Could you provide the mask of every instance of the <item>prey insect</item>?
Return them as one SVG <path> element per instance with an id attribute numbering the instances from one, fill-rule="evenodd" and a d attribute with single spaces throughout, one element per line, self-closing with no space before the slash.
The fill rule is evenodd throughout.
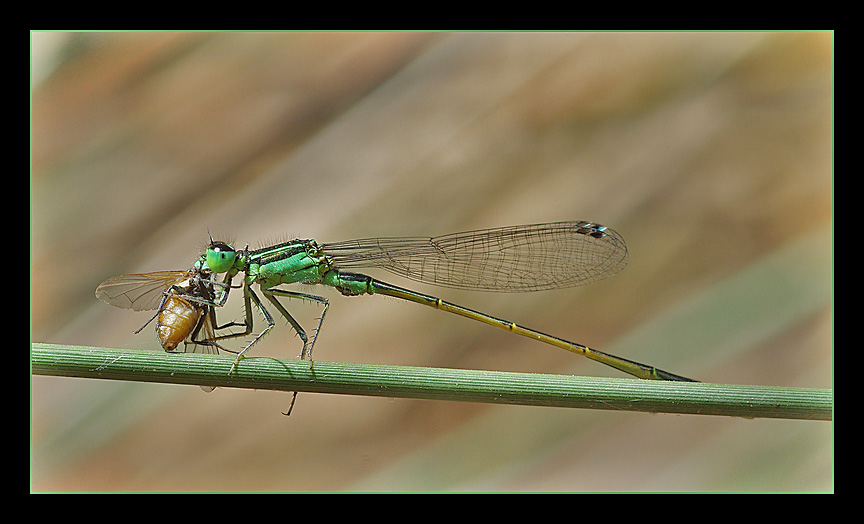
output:
<path id="1" fill-rule="evenodd" d="M 139 333 L 155 319 L 157 339 L 165 352 L 181 352 L 177 348 L 183 343 L 182 352 L 205 353 L 218 354 L 220 350 L 236 353 L 221 346 L 217 341 L 217 331 L 243 324 L 233 322 L 220 326 L 216 323 L 215 308 L 225 303 L 229 288 L 227 284 L 212 280 L 213 274 L 209 269 L 199 266 L 186 271 L 166 271 L 138 274 L 130 274 L 113 277 L 101 283 L 96 290 L 96 297 L 115 307 L 140 311 L 155 310 L 155 314 L 142 326 L 133 333 Z M 207 391 L 214 389 L 207 386 L 202 386 Z"/>

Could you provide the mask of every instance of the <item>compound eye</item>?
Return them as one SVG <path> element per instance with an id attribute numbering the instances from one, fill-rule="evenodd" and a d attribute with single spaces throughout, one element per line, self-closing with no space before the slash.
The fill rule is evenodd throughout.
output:
<path id="1" fill-rule="evenodd" d="M 226 272 L 232 268 L 234 264 L 236 256 L 236 252 L 233 247 L 223 242 L 213 241 L 207 248 L 205 257 L 207 266 L 215 273 L 222 273 Z"/>

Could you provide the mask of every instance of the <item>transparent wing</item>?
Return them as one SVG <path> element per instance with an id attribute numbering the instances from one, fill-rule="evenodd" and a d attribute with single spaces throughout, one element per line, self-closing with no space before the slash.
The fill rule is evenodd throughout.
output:
<path id="1" fill-rule="evenodd" d="M 171 286 L 179 283 L 189 278 L 190 273 L 186 271 L 162 271 L 150 273 L 121 275 L 107 279 L 98 286 L 95 293 L 97 298 L 113 306 L 137 311 L 154 310 L 158 307 L 163 295 Z"/>
<path id="2" fill-rule="evenodd" d="M 337 268 L 380 268 L 412 280 L 442 286 L 478 290 L 519 292 L 571 287 L 596 281 L 615 274 L 627 266 L 628 252 L 623 238 L 611 228 L 589 222 L 579 221 L 516 226 L 472 231 L 435 237 L 376 238 L 324 244 L 320 247 Z"/>

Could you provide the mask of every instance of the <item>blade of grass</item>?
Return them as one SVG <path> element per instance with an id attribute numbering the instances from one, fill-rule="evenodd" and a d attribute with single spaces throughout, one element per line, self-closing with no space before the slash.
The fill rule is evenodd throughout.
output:
<path id="1" fill-rule="evenodd" d="M 672 382 L 594 377 L 383 365 L 316 361 L 282 360 L 266 357 L 244 358 L 233 374 L 228 374 L 235 357 L 197 354 L 170 354 L 162 352 L 31 343 L 31 371 L 35 375 L 122 380 L 225 387 L 454 401 L 666 413 L 819 420 L 832 420 L 833 390 L 824 389 Z"/>

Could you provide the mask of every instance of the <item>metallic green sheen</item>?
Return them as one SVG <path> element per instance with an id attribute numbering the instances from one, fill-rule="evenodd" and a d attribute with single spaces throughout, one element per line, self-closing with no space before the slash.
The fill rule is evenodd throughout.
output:
<path id="1" fill-rule="evenodd" d="M 299 252 L 293 256 L 261 265 L 262 264 L 251 263 L 248 269 L 247 278 L 251 282 L 258 282 L 264 289 L 281 284 L 302 283 L 314 284 L 321 282 L 322 274 L 327 272 L 329 268 L 323 259 L 310 257 L 307 252 Z"/>

